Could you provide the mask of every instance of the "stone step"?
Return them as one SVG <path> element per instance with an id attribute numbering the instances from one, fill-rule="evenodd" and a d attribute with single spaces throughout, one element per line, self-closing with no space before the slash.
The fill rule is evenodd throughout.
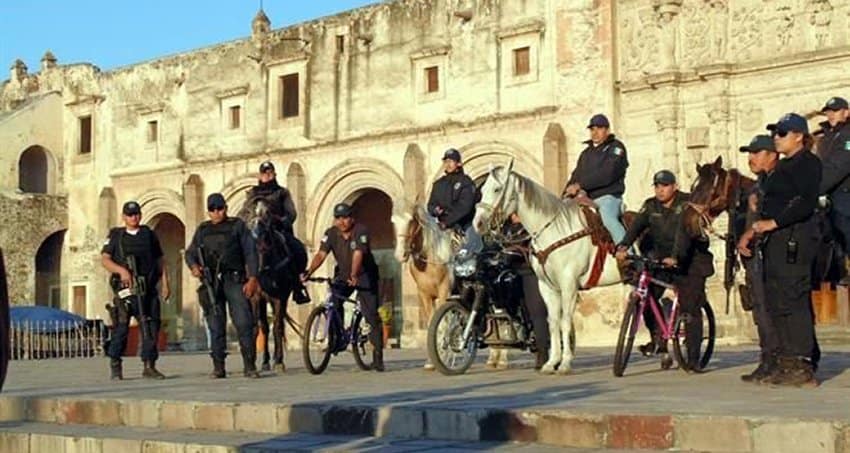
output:
<path id="1" fill-rule="evenodd" d="M 94 425 L 102 427 L 175 433 L 203 430 L 226 436 L 257 435 L 275 436 L 303 434 L 477 442 L 514 442 L 535 443 L 561 447 L 599 449 L 635 449 L 755 452 L 827 452 L 850 453 L 850 422 L 847 418 L 830 420 L 813 418 L 648 414 L 619 413 L 610 407 L 605 414 L 562 410 L 523 410 L 391 405 L 379 406 L 349 406 L 333 404 L 301 404 L 295 405 L 180 401 L 84 399 L 25 397 L 7 397 L 0 400 L 0 419 L 13 428 L 15 423 L 43 423 L 68 427 Z"/>
<path id="2" fill-rule="evenodd" d="M 513 442 L 476 442 L 381 438 L 365 436 L 339 436 L 296 433 L 281 435 L 274 435 L 259 433 L 228 433 L 194 430 L 164 431 L 152 428 L 108 427 L 93 425 L 68 425 L 26 422 L 22 423 L 6 422 L 0 424 L 0 452 L 9 453 L 189 453 L 257 453 L 331 451 L 380 451 L 384 452 L 461 451 L 546 452 L 602 452 L 606 450 L 568 449 L 537 444 L 528 444 Z"/>

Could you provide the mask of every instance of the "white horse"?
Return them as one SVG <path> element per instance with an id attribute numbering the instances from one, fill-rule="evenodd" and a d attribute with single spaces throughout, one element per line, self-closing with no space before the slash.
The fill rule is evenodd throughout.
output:
<path id="1" fill-rule="evenodd" d="M 578 292 L 589 279 L 597 251 L 589 235 L 583 234 L 587 227 L 586 220 L 578 204 L 571 200 L 564 201 L 533 181 L 512 171 L 513 165 L 513 159 L 508 166 L 492 169 L 481 191 L 481 202 L 477 205 L 474 226 L 481 234 L 499 227 L 510 214 L 516 213 L 532 239 L 532 247 L 535 252 L 531 257 L 531 265 L 538 278 L 540 291 L 548 310 L 548 321 L 551 339 L 549 358 L 541 369 L 541 373 L 548 374 L 554 373 L 565 374 L 570 373 L 573 354 L 569 345 Z M 595 286 L 604 286 L 620 283 L 621 279 L 615 258 L 609 255 L 605 258 L 604 269 Z M 543 257 L 540 253 L 548 250 L 548 257 Z"/>

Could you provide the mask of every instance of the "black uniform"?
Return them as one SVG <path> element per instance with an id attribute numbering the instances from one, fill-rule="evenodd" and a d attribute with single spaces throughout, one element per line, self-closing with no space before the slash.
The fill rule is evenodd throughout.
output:
<path id="1" fill-rule="evenodd" d="M 147 321 L 149 336 L 142 335 L 142 343 L 141 358 L 145 361 L 155 361 L 158 357 L 156 341 L 159 335 L 160 323 L 160 302 L 156 288 L 161 276 L 160 260 L 164 255 L 157 236 L 149 227 L 142 225 L 134 232 L 130 232 L 124 227 L 114 228 L 110 231 L 101 253 L 108 254 L 113 262 L 128 269 L 127 261 L 129 256 L 135 257 L 138 273 L 144 283 L 143 293 L 138 297 L 127 299 L 129 306 L 125 306 L 116 296 L 121 287 L 119 274 L 113 274 L 110 279 L 111 286 L 116 295 L 113 317 L 115 323 L 107 354 L 112 359 L 119 360 L 126 346 L 130 316 L 135 316 L 141 325 Z M 145 321 L 139 318 L 142 311 L 149 319 Z"/>
<path id="2" fill-rule="evenodd" d="M 249 277 L 257 277 L 258 261 L 254 239 L 241 219 L 229 217 L 217 225 L 207 220 L 199 226 L 185 255 L 185 261 L 190 268 L 196 265 L 201 266 L 199 255 L 203 251 L 204 261 L 212 272 L 215 298 L 214 302 L 206 300 L 206 289 L 202 287 L 198 291 L 204 310 L 211 337 L 211 356 L 215 362 L 223 364 L 226 356 L 226 330 L 227 316 L 224 309 L 226 304 L 238 335 L 240 348 L 246 370 L 253 370 L 256 358 L 256 328 L 253 312 L 249 301 L 243 293 L 243 285 Z"/>
<path id="3" fill-rule="evenodd" d="M 822 163 L 822 178 L 819 192 L 830 196 L 832 203 L 832 208 L 830 216 L 834 230 L 838 230 L 837 238 L 845 255 L 849 254 L 850 240 L 850 122 L 844 122 L 833 127 L 827 122 L 821 123 L 823 135 L 818 144 L 817 153 Z"/>
<path id="4" fill-rule="evenodd" d="M 811 269 L 819 238 L 813 215 L 816 205 L 822 177 L 821 162 L 812 153 L 804 149 L 792 156 L 779 161 L 774 171 L 762 180 L 763 199 L 760 205 L 760 218 L 776 220 L 778 228 L 767 235 L 763 248 L 766 309 L 772 318 L 779 338 L 780 357 L 793 359 L 804 358 L 811 359 L 815 353 L 815 339 L 811 295 Z"/>
<path id="5" fill-rule="evenodd" d="M 611 195 L 621 198 L 625 190 L 624 180 L 628 163 L 625 145 L 616 138 L 614 134 L 610 134 L 604 142 L 596 146 L 589 140 L 584 142 L 587 146 L 580 155 L 576 166 L 567 184 L 578 183 L 591 199 L 595 199 L 605 195 Z"/>
<path id="6" fill-rule="evenodd" d="M 475 205 L 477 201 L 477 190 L 474 183 L 470 177 L 464 173 L 462 168 L 458 168 L 455 172 L 444 175 L 434 183 L 428 203 L 428 212 L 447 227 L 463 232 L 471 225 L 475 212 Z M 442 214 L 437 214 L 438 208 L 442 209 Z"/>
<path id="7" fill-rule="evenodd" d="M 380 319 L 378 315 L 378 292 L 379 276 L 378 267 L 371 251 L 370 235 L 367 228 L 360 224 L 356 224 L 352 227 L 350 238 L 346 239 L 337 227 L 331 227 L 325 233 L 320 244 L 320 250 L 326 253 L 333 253 L 336 263 L 334 274 L 334 278 L 340 280 L 347 280 L 351 275 L 352 258 L 356 250 L 362 251 L 363 257 L 362 266 L 358 275 L 356 285 L 361 288 L 357 292 L 357 297 L 361 305 L 362 314 L 371 328 L 369 336 L 371 342 L 375 348 L 376 357 L 382 357 L 382 331 Z M 339 296 L 347 297 L 353 292 L 354 288 L 350 288 Z"/>
<path id="8" fill-rule="evenodd" d="M 297 217 L 297 212 L 289 190 L 279 185 L 275 179 L 265 183 L 261 182 L 250 189 L 247 195 L 249 201 L 257 198 L 261 198 L 265 200 L 269 207 L 270 213 L 276 221 L 280 223 L 284 230 L 290 233 L 292 232 L 292 227 Z M 248 209 L 253 208 L 252 205 L 242 209 Z M 239 216 L 244 218 L 241 212 Z"/>

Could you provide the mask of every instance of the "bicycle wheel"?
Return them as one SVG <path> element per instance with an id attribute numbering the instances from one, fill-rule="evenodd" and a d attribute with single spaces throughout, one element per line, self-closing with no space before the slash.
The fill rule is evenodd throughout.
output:
<path id="1" fill-rule="evenodd" d="M 311 374 L 321 374 L 326 368 L 328 364 L 336 342 L 336 331 L 330 324 L 330 320 L 328 312 L 325 306 L 321 305 L 313 309 L 307 319 L 302 342 L 302 355 L 305 366 Z"/>
<path id="2" fill-rule="evenodd" d="M 622 377 L 628 363 L 638 326 L 638 312 L 637 314 L 638 301 L 634 296 L 630 297 L 622 320 L 615 352 L 613 366 L 613 374 L 617 377 Z"/>
<path id="3" fill-rule="evenodd" d="M 469 311 L 460 303 L 456 300 L 449 300 L 436 310 L 432 316 L 428 331 L 427 344 L 429 358 L 439 372 L 445 375 L 459 375 L 465 373 L 474 361 L 477 352 L 478 336 L 474 325 L 468 342 L 464 345 L 463 338 L 463 332 L 470 315 Z"/>
<path id="4" fill-rule="evenodd" d="M 352 322 L 352 350 L 355 362 L 361 370 L 368 371 L 372 369 L 371 362 L 367 363 L 364 359 L 368 357 L 373 348 L 368 337 L 371 330 L 370 326 L 364 320 L 361 314 L 358 314 Z"/>
<path id="5" fill-rule="evenodd" d="M 705 368 L 709 362 L 713 353 L 716 334 L 716 327 L 714 313 L 709 303 L 704 303 L 701 308 L 702 312 L 702 339 L 698 346 L 701 350 L 699 361 L 700 370 Z M 673 337 L 674 352 L 678 363 L 683 371 L 688 371 L 692 369 L 691 365 L 688 362 L 688 343 L 686 333 L 686 323 L 687 319 L 685 314 L 680 314 L 677 319 Z"/>

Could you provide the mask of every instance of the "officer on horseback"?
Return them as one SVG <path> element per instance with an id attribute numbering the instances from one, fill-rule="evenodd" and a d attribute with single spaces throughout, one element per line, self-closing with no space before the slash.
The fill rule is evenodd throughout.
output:
<path id="1" fill-rule="evenodd" d="M 136 201 L 127 201 L 122 208 L 122 216 L 125 226 L 111 230 L 101 252 L 103 265 L 111 274 L 110 283 L 116 296 L 111 306 L 107 306 L 113 323 L 113 335 L 108 347 L 107 354 L 111 359 L 111 377 L 114 381 L 123 379 L 122 361 L 121 356 L 126 346 L 130 316 L 135 316 L 138 320 L 142 335 L 142 351 L 141 356 L 144 363 L 143 378 L 164 379 L 164 375 L 155 368 L 155 363 L 158 358 L 157 343 L 160 325 L 160 300 L 155 289 L 159 283 L 162 300 L 167 300 L 170 293 L 163 253 L 160 243 L 155 233 L 145 225 L 141 225 L 141 207 Z"/>
<path id="2" fill-rule="evenodd" d="M 437 219 L 441 227 L 445 229 L 451 229 L 465 237 L 465 248 L 471 250 L 480 250 L 483 244 L 479 235 L 471 225 L 475 214 L 475 205 L 478 199 L 476 186 L 472 180 L 463 170 L 461 154 L 458 150 L 451 148 L 444 152 L 443 161 L 444 175 L 433 183 L 427 207 L 429 213 Z"/>
<path id="3" fill-rule="evenodd" d="M 288 189 L 279 185 L 276 179 L 275 165 L 270 161 L 264 161 L 259 168 L 258 183 L 249 190 L 246 198 L 250 201 L 260 199 L 265 201 L 269 209 L 268 214 L 271 218 L 272 229 L 284 235 L 283 244 L 288 257 L 294 257 L 293 253 L 302 255 L 306 257 L 306 251 L 301 243 L 294 238 L 293 225 L 297 217 L 297 212 L 291 194 Z M 293 298 L 299 305 L 310 301 L 308 293 L 299 279 L 293 277 L 292 282 L 296 285 L 293 289 Z M 301 270 L 295 268 L 296 259 L 290 259 L 288 264 L 290 275 L 297 276 Z M 253 203 L 248 203 L 243 209 L 254 209 Z M 243 211 L 239 217 L 244 219 Z"/>
<path id="4" fill-rule="evenodd" d="M 628 162 L 625 145 L 610 132 L 610 122 L 604 114 L 596 114 L 591 118 L 587 127 L 590 132 L 590 139 L 584 142 L 587 146 L 580 155 L 576 166 L 562 194 L 562 198 L 572 198 L 584 193 L 597 205 L 604 225 L 611 235 L 615 243 L 619 243 L 625 235 L 625 229 L 620 220 L 623 207 L 622 199 L 625 189 L 624 183 Z"/>
<path id="5" fill-rule="evenodd" d="M 237 331 L 244 368 L 244 376 L 253 378 L 260 377 L 256 367 L 255 323 L 253 311 L 249 300 L 258 289 L 258 261 L 254 239 L 241 219 L 228 216 L 225 198 L 219 193 L 213 193 L 206 198 L 209 220 L 200 224 L 185 255 L 185 260 L 194 276 L 202 279 L 204 287 L 198 289 L 199 297 L 211 334 L 211 355 L 214 367 L 211 378 L 226 378 L 225 364 L 226 350 L 226 319 L 225 304 L 229 305 L 229 311 Z M 214 300 L 209 300 L 206 294 L 211 294 Z M 211 292 L 206 285 L 212 286 Z"/>

